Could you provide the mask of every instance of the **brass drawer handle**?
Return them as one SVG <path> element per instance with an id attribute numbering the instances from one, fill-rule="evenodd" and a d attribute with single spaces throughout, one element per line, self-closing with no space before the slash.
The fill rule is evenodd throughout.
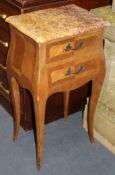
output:
<path id="1" fill-rule="evenodd" d="M 70 43 L 65 47 L 64 51 L 65 49 L 66 53 L 68 51 L 74 50 L 73 49 Z"/>
<path id="2" fill-rule="evenodd" d="M 71 69 L 72 68 L 68 68 L 66 72 L 65 73 L 66 76 L 68 76 L 74 73 L 73 72 Z"/>
<path id="3" fill-rule="evenodd" d="M 0 63 L 0 68 L 5 71 L 7 70 L 7 67 L 6 67 L 1 64 Z"/>
<path id="4" fill-rule="evenodd" d="M 5 89 L 2 84 L 4 82 L 0 82 L 0 89 L 4 91 L 5 93 L 9 95 L 10 94 L 9 90 Z"/>
<path id="5" fill-rule="evenodd" d="M 80 49 L 84 47 L 84 43 L 82 42 L 83 41 L 79 42 L 77 46 L 74 50 L 76 50 Z"/>
<path id="6" fill-rule="evenodd" d="M 76 74 L 79 74 L 85 71 L 85 67 L 83 66 L 79 66 L 76 71 Z"/>
<path id="7" fill-rule="evenodd" d="M 7 15 L 5 14 L 0 14 L 0 18 L 4 19 L 4 21 L 7 17 Z"/>
<path id="8" fill-rule="evenodd" d="M 65 73 L 66 77 L 67 76 L 74 74 L 79 74 L 85 71 L 85 67 L 83 66 L 79 66 L 74 73 L 70 67 L 69 67 Z"/>
<path id="9" fill-rule="evenodd" d="M 82 41 L 80 42 L 79 42 L 77 46 L 75 47 L 77 48 L 73 48 L 70 43 L 65 47 L 64 51 L 69 52 L 67 51 L 78 50 L 84 47 L 84 43 Z"/>
<path id="10" fill-rule="evenodd" d="M 4 42 L 0 40 L 0 43 L 7 48 L 9 47 L 9 46 L 8 42 Z"/>

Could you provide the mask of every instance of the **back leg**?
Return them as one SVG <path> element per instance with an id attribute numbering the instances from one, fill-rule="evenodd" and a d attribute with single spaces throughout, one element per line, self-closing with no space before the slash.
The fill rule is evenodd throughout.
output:
<path id="1" fill-rule="evenodd" d="M 69 100 L 70 91 L 66 91 L 65 93 L 64 91 L 64 119 L 66 122 L 68 114 Z"/>
<path id="2" fill-rule="evenodd" d="M 19 133 L 20 121 L 20 97 L 19 86 L 15 78 L 13 77 L 11 77 L 9 81 L 11 82 L 9 82 L 10 84 L 11 90 L 12 102 L 13 100 L 14 113 L 15 117 L 14 122 L 14 130 L 13 141 L 15 142 L 17 139 Z"/>

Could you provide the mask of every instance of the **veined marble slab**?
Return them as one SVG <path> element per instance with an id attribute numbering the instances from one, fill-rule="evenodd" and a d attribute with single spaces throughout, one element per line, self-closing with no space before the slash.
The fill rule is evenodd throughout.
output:
<path id="1" fill-rule="evenodd" d="M 64 6 L 42 10 L 37 11 L 25 14 L 18 15 L 16 16 L 12 16 L 7 18 L 6 21 L 11 24 L 15 27 L 20 31 L 36 41 L 36 42 L 41 43 L 51 40 L 57 39 L 69 36 L 80 34 L 87 31 L 91 31 L 95 29 L 102 28 L 109 25 L 109 22 L 105 21 L 100 18 L 95 16 L 95 15 L 88 11 L 73 4 L 69 4 Z"/>

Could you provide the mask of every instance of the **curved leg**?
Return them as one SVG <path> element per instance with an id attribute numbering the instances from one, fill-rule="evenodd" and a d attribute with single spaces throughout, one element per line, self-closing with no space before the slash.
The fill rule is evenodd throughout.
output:
<path id="1" fill-rule="evenodd" d="M 38 101 L 37 97 L 34 96 L 34 104 L 35 114 L 36 130 L 36 164 L 38 169 L 40 169 L 42 161 L 43 155 L 43 151 L 44 135 L 44 128 L 45 112 L 46 102 L 46 98 L 39 98 L 39 99 Z"/>
<path id="2" fill-rule="evenodd" d="M 70 91 L 66 91 L 65 93 L 64 91 L 64 119 L 66 122 L 68 114 L 69 100 Z"/>
<path id="3" fill-rule="evenodd" d="M 19 133 L 20 121 L 20 97 L 19 86 L 15 78 L 13 77 L 12 76 L 9 80 L 10 85 L 11 89 L 11 93 L 14 109 L 15 118 L 14 123 L 14 132 L 13 141 L 16 141 L 17 138 Z"/>
<path id="4" fill-rule="evenodd" d="M 88 113 L 87 117 L 88 131 L 91 144 L 92 143 L 94 142 L 93 129 L 94 114 L 95 114 L 96 107 L 98 100 L 98 99 L 101 89 L 105 75 L 105 62 L 104 57 L 103 57 L 100 62 L 100 70 L 97 77 L 92 82 L 92 88 L 91 95 L 89 99 L 88 108 Z"/>

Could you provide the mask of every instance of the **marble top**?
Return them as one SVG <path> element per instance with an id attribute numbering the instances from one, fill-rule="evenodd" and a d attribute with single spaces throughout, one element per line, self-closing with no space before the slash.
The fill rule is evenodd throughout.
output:
<path id="1" fill-rule="evenodd" d="M 84 32 L 91 31 L 100 28 L 104 28 L 104 27 L 109 25 L 109 23 L 100 18 L 95 16 L 95 15 L 88 11 L 73 4 L 69 4 L 64 6 L 53 8 L 46 9 L 33 12 L 19 15 L 15 16 L 11 16 L 6 19 L 7 22 L 11 24 L 16 28 L 23 33 L 27 35 L 39 43 L 42 43 L 53 40 L 58 39 L 69 36 L 81 34 Z"/>

